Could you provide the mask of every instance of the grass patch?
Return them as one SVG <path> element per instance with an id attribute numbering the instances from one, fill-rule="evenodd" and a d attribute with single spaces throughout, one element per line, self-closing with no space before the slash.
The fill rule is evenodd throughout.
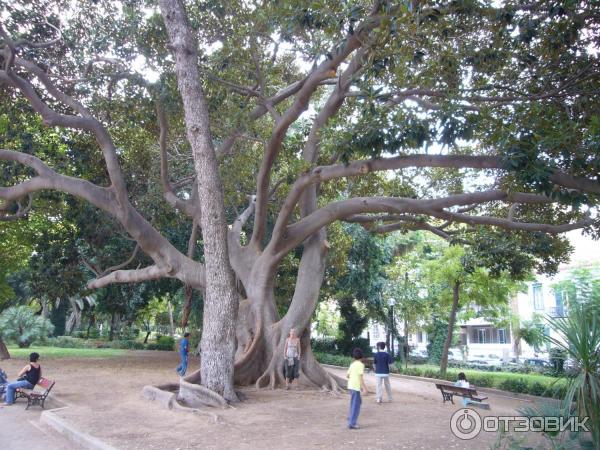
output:
<path id="1" fill-rule="evenodd" d="M 61 358 L 103 358 L 118 357 L 126 355 L 127 351 L 123 349 L 101 348 L 67 348 L 36 346 L 32 346 L 29 348 L 21 348 L 9 346 L 8 349 L 12 358 L 27 358 L 31 352 L 36 352 L 40 354 L 42 360 L 46 359 Z"/>

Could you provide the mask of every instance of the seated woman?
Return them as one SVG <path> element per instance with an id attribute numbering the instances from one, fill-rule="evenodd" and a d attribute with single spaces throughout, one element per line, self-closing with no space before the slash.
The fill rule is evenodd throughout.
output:
<path id="1" fill-rule="evenodd" d="M 455 381 L 455 386 L 466 388 L 470 388 L 470 384 L 468 381 L 464 372 L 460 372 L 458 375 L 458 378 L 456 382 Z M 467 398 L 463 398 L 463 406 L 467 406 L 472 401 Z"/>
<path id="2" fill-rule="evenodd" d="M 15 401 L 15 392 L 17 388 L 33 389 L 38 382 L 41 376 L 41 367 L 38 362 L 40 355 L 34 352 L 29 355 L 30 363 L 23 368 L 18 374 L 17 381 L 10 383 L 6 386 L 6 393 L 5 406 L 12 405 Z"/>

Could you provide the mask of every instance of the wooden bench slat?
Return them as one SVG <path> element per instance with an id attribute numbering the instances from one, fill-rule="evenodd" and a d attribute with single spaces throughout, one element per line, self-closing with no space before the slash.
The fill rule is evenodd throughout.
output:
<path id="1" fill-rule="evenodd" d="M 16 390 L 16 398 L 27 398 L 28 402 L 26 409 L 33 405 L 40 405 L 43 409 L 45 400 L 55 383 L 56 382 L 42 377 L 38 382 L 38 384 L 31 389 L 20 388 Z M 42 389 L 35 389 L 39 386 Z"/>

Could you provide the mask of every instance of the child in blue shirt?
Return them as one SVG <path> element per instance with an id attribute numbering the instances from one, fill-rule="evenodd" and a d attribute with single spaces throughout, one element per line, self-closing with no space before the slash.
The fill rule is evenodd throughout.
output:
<path id="1" fill-rule="evenodd" d="M 184 338 L 180 342 L 179 347 L 180 365 L 175 369 L 182 378 L 184 376 L 187 370 L 189 350 L 189 339 L 190 332 L 184 333 Z"/>

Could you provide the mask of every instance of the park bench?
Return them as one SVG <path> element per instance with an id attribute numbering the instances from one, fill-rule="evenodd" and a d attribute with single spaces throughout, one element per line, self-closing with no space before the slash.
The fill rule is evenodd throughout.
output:
<path id="1" fill-rule="evenodd" d="M 455 395 L 469 399 L 480 404 L 489 397 L 483 396 L 477 394 L 477 391 L 473 388 L 466 388 L 453 385 L 449 384 L 445 384 L 437 383 L 436 386 L 441 392 L 443 397 L 443 402 L 449 401 L 454 404 L 453 400 L 453 396 Z M 482 404 L 483 405 L 487 406 L 489 405 Z"/>
<path id="2" fill-rule="evenodd" d="M 55 383 L 54 381 L 41 377 L 38 382 L 34 389 L 28 389 L 20 388 L 16 390 L 16 398 L 27 398 L 28 401 L 26 409 L 34 405 L 40 405 L 43 410 L 45 400 Z M 35 389 L 39 387 L 40 389 Z"/>

